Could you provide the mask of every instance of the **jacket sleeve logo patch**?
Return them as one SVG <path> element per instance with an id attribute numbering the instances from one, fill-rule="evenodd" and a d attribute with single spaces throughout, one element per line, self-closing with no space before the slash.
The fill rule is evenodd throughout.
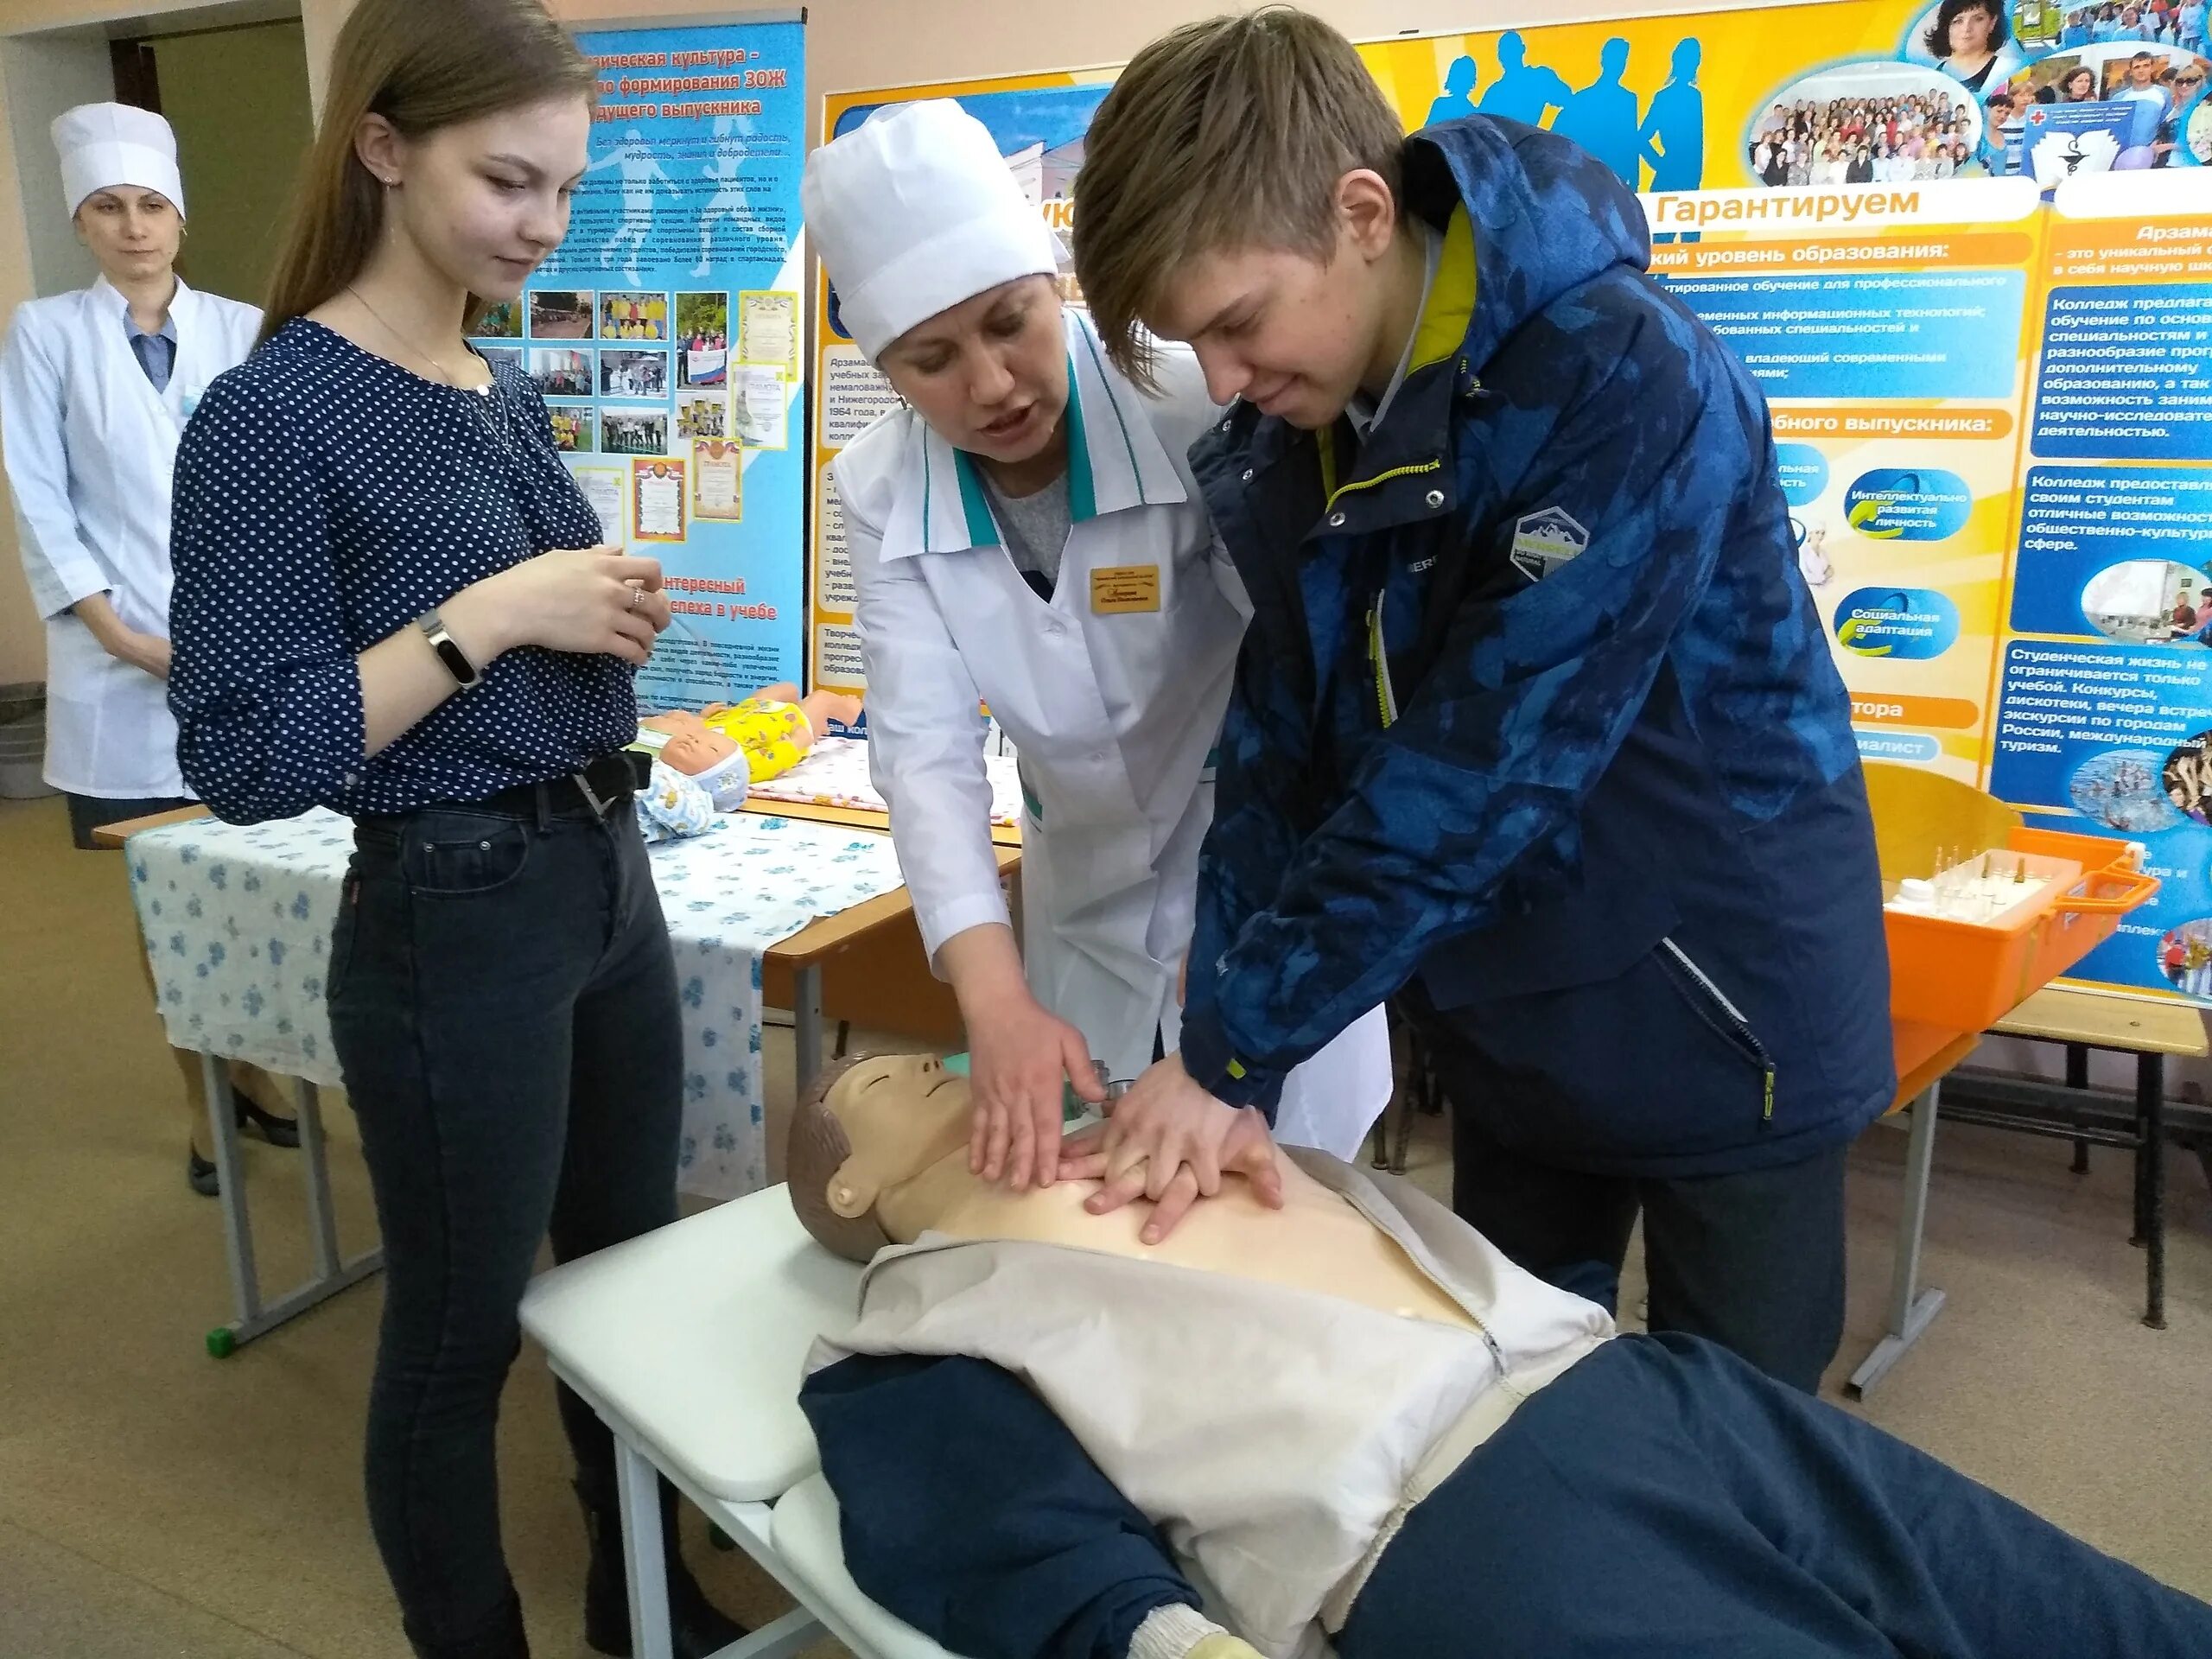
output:
<path id="1" fill-rule="evenodd" d="M 1510 556 L 1513 565 L 1532 582 L 1539 581 L 1583 552 L 1589 546 L 1589 532 L 1578 520 L 1558 506 L 1551 506 L 1522 517 L 1516 524 Z"/>

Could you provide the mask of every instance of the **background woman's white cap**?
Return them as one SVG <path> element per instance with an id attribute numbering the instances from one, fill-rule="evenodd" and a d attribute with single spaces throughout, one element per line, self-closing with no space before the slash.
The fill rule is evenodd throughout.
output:
<path id="1" fill-rule="evenodd" d="M 51 134 L 60 157 L 66 199 L 72 216 L 88 197 L 105 188 L 133 187 L 155 191 L 167 198 L 181 216 L 185 210 L 173 130 L 162 117 L 137 107 L 111 102 L 81 105 L 65 111 L 52 123 Z"/>
<path id="2" fill-rule="evenodd" d="M 1027 275 L 1055 273 L 1059 261 L 1058 241 L 1008 169 L 987 128 L 953 101 L 939 99 L 893 105 L 812 154 L 805 168 L 801 195 L 805 222 L 837 293 L 843 325 L 870 360 L 914 326 L 989 289 Z"/>

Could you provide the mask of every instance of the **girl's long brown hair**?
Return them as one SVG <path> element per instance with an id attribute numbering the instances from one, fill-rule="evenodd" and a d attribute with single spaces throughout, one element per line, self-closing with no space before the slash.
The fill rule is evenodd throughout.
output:
<path id="1" fill-rule="evenodd" d="M 334 297 L 359 276 L 384 232 L 385 189 L 358 157 L 354 140 L 363 116 L 378 114 L 410 140 L 447 127 L 567 94 L 590 99 L 596 79 L 591 65 L 539 0 L 360 0 L 337 39 L 323 118 L 303 168 L 267 303 L 261 340 Z M 472 294 L 468 309 L 473 322 L 484 308 Z"/>

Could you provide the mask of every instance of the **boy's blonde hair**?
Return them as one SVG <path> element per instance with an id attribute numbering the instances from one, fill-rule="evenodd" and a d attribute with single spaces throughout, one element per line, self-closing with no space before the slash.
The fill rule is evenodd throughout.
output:
<path id="1" fill-rule="evenodd" d="M 1150 342 L 1141 323 L 1157 310 L 1177 267 L 1204 254 L 1255 245 L 1330 258 L 1338 243 L 1334 191 L 1345 173 L 1369 168 L 1398 192 L 1403 127 L 1349 40 L 1319 19 L 1287 5 L 1185 24 L 1146 47 L 1125 68 L 1093 117 L 1076 187 L 1073 238 L 1077 277 L 1110 360 L 1139 385 L 1152 385 Z"/>

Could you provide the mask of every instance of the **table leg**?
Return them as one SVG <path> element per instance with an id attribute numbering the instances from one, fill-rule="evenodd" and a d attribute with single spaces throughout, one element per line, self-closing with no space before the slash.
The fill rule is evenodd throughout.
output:
<path id="1" fill-rule="evenodd" d="M 2088 1087 L 2088 1052 L 2086 1046 L 2068 1043 L 2065 1046 L 2065 1084 L 2069 1090 L 2084 1090 Z M 2077 1138 L 2073 1143 L 2072 1173 L 2085 1173 L 2088 1168 L 2088 1142 Z"/>
<path id="2" fill-rule="evenodd" d="M 2138 1107 L 2146 1138 L 2139 1155 L 2143 1172 L 2144 1218 L 2146 1247 L 2146 1312 L 2143 1322 L 2154 1331 L 2167 1328 L 2164 1310 L 2165 1269 L 2164 1251 L 2165 1239 L 2164 1179 L 2165 1128 L 2162 1054 L 2142 1053 L 2138 1059 Z"/>
<path id="3" fill-rule="evenodd" d="M 1941 1085 L 1933 1084 L 1910 1109 L 1910 1136 L 1890 1301 L 1888 1331 L 1848 1380 L 1847 1390 L 1853 1397 L 1864 1398 L 1909 1350 L 1940 1312 L 1946 1298 L 1941 1289 L 1919 1290 L 1917 1279 L 1932 1169 L 1932 1154 Z"/>
<path id="4" fill-rule="evenodd" d="M 238 1105 L 226 1063 L 210 1053 L 201 1057 L 220 1192 L 219 1199 L 225 1230 L 226 1253 L 238 1324 L 242 1326 L 251 1324 L 262 1311 L 237 1121 Z"/>
<path id="5" fill-rule="evenodd" d="M 822 971 L 818 964 L 799 967 L 794 973 L 793 1006 L 797 1089 L 803 1090 L 821 1071 L 823 1064 L 823 1044 Z"/>
<path id="6" fill-rule="evenodd" d="M 306 1079 L 295 1079 L 293 1092 L 298 1122 L 309 1228 L 316 1280 L 327 1280 L 338 1275 L 341 1266 L 329 1180 L 327 1144 L 321 1115 L 319 1089 Z"/>
<path id="7" fill-rule="evenodd" d="M 620 1433 L 614 1440 L 626 1573 L 628 1583 L 632 1654 L 639 1659 L 673 1659 L 673 1641 L 667 1594 L 666 1548 L 673 1542 L 663 1537 L 658 1472 L 653 1465 L 637 1452 Z"/>

